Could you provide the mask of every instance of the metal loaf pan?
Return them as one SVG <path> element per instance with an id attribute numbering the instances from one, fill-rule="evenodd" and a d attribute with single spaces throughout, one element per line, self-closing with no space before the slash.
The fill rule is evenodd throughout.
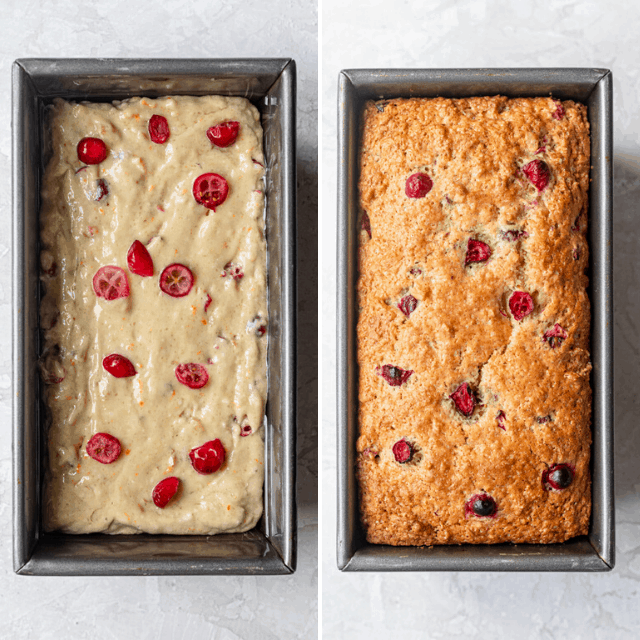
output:
<path id="1" fill-rule="evenodd" d="M 338 394 L 338 515 L 337 558 L 339 569 L 347 571 L 609 571 L 614 564 L 613 421 L 612 176 L 612 74 L 605 69 L 487 69 L 395 70 L 344 70 L 339 76 L 338 117 L 339 163 L 338 176 Z M 592 162 L 590 195 L 590 282 L 589 293 L 592 305 L 592 385 L 593 389 L 592 510 L 589 535 L 554 545 L 463 545 L 431 547 L 398 547 L 368 544 L 359 523 L 357 482 L 355 475 L 358 393 L 358 371 L 356 359 L 356 323 L 357 237 L 359 153 L 361 115 L 366 100 L 402 97 L 446 97 L 457 98 L 498 94 L 515 97 L 553 96 L 562 99 L 573 99 L 587 104 L 591 131 Z"/>
<path id="2" fill-rule="evenodd" d="M 13 349 L 14 571 L 26 575 L 290 574 L 296 569 L 295 456 L 295 237 L 294 220 L 296 185 L 295 154 L 296 67 L 292 59 L 148 60 L 103 59 L 18 59 L 13 66 L 13 248 L 14 306 Z M 258 526 L 248 533 L 213 536 L 109 535 L 68 535 L 44 533 L 41 526 L 41 496 L 44 426 L 44 410 L 40 398 L 40 381 L 36 365 L 39 353 L 39 229 L 40 185 L 43 172 L 43 116 L 45 107 L 55 96 L 71 100 L 108 101 L 136 96 L 203 95 L 212 94 L 242 96 L 251 100 L 261 112 L 267 163 L 266 229 L 268 249 L 269 360 L 264 497 L 264 514 Z"/>

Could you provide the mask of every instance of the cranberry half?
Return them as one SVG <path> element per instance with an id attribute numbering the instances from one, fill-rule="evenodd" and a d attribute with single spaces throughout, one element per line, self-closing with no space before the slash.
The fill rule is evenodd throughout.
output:
<path id="1" fill-rule="evenodd" d="M 79 160 L 85 164 L 90 165 L 98 164 L 105 160 L 108 152 L 106 144 L 101 139 L 93 137 L 85 137 L 77 144 L 77 153 Z"/>
<path id="2" fill-rule="evenodd" d="M 221 205 L 227 198 L 229 190 L 229 185 L 225 178 L 216 173 L 207 173 L 201 175 L 195 179 L 193 186 L 193 194 L 196 201 L 208 209 L 215 211 L 217 206 Z"/>
<path id="3" fill-rule="evenodd" d="M 528 233 L 525 231 L 519 230 L 521 231 L 515 230 L 508 230 L 503 233 L 503 238 L 508 241 L 514 242 L 521 238 L 525 238 L 528 237 Z"/>
<path id="4" fill-rule="evenodd" d="M 384 378 L 387 383 L 391 386 L 400 386 L 408 380 L 413 373 L 413 370 L 403 370 L 402 368 L 391 365 L 384 365 L 381 367 L 377 367 L 377 374 Z"/>
<path id="5" fill-rule="evenodd" d="M 473 412 L 476 404 L 476 399 L 471 386 L 467 383 L 462 383 L 454 393 L 449 396 L 453 401 L 457 410 L 466 417 L 470 417 Z"/>
<path id="6" fill-rule="evenodd" d="M 107 356 L 103 360 L 103 368 L 112 375 L 117 378 L 121 378 L 135 376 L 137 372 L 134 366 L 129 359 L 121 355 L 113 353 Z"/>
<path id="7" fill-rule="evenodd" d="M 406 317 L 409 317 L 412 312 L 416 309 L 418 302 L 416 298 L 411 295 L 407 295 L 400 300 L 398 307 Z"/>
<path id="8" fill-rule="evenodd" d="M 88 442 L 86 448 L 87 454 L 93 459 L 103 464 L 111 464 L 117 460 L 121 452 L 121 445 L 119 440 L 110 434 L 106 433 L 95 433 Z"/>
<path id="9" fill-rule="evenodd" d="M 558 324 L 556 323 L 553 328 L 550 329 L 545 332 L 543 338 L 551 347 L 553 349 L 562 345 L 563 341 L 568 337 L 568 333 Z"/>
<path id="10" fill-rule="evenodd" d="M 565 114 L 565 110 L 563 104 L 559 101 L 555 101 L 556 107 L 556 109 L 552 115 L 553 118 L 557 120 L 561 120 L 564 116 Z"/>
<path id="11" fill-rule="evenodd" d="M 218 471 L 224 462 L 226 454 L 224 447 L 219 439 L 215 439 L 191 450 L 189 456 L 193 468 L 200 474 L 207 475 Z"/>
<path id="12" fill-rule="evenodd" d="M 481 241 L 473 239 L 468 239 L 467 252 L 465 258 L 465 265 L 487 261 L 492 253 L 490 247 L 485 243 Z"/>
<path id="13" fill-rule="evenodd" d="M 486 494 L 476 494 L 469 499 L 465 506 L 465 516 L 486 517 L 495 517 L 497 510 L 497 505 L 495 499 Z"/>
<path id="14" fill-rule="evenodd" d="M 203 387 L 207 384 L 209 377 L 207 370 L 203 365 L 193 363 L 179 364 L 175 370 L 175 375 L 179 382 L 193 389 L 198 389 Z"/>
<path id="15" fill-rule="evenodd" d="M 542 477 L 543 484 L 547 484 L 552 488 L 556 490 L 562 490 L 567 488 L 572 484 L 574 477 L 574 472 L 570 465 L 566 464 L 554 464 L 547 470 L 543 472 Z"/>
<path id="16" fill-rule="evenodd" d="M 139 240 L 135 240 L 129 249 L 127 255 L 127 262 L 129 270 L 133 273 L 140 276 L 145 277 L 153 276 L 154 270 L 153 261 L 147 249 Z"/>
<path id="17" fill-rule="evenodd" d="M 408 198 L 423 198 L 429 193 L 433 186 L 433 182 L 427 173 L 415 173 L 408 178 L 405 185 L 405 193 Z"/>
<path id="18" fill-rule="evenodd" d="M 99 269 L 94 276 L 92 281 L 94 292 L 98 297 L 103 297 L 105 300 L 110 301 L 124 297 L 128 297 L 130 292 L 128 280 L 125 271 L 119 267 L 112 265 L 108 265 Z"/>
<path id="19" fill-rule="evenodd" d="M 232 262 L 228 262 L 225 266 L 223 271 L 221 277 L 231 276 L 234 280 L 238 281 L 245 277 L 241 266 Z"/>
<path id="20" fill-rule="evenodd" d="M 535 159 L 524 166 L 523 171 L 528 179 L 536 188 L 540 193 L 547 186 L 550 180 L 550 170 L 547 164 L 543 161 L 539 159 Z"/>
<path id="21" fill-rule="evenodd" d="M 236 141 L 240 128 L 239 122 L 235 121 L 227 121 L 214 126 L 207 130 L 207 136 L 211 143 L 220 148 L 225 148 L 231 146 Z"/>
<path id="22" fill-rule="evenodd" d="M 163 144 L 170 138 L 170 128 L 167 120 L 164 116 L 154 115 L 149 119 L 148 129 L 151 140 L 157 144 Z"/>
<path id="23" fill-rule="evenodd" d="M 159 285 L 162 291 L 172 297 L 185 297 L 190 291 L 194 282 L 194 278 L 193 274 L 189 268 L 179 263 L 175 263 L 166 267 L 160 276 Z"/>
<path id="24" fill-rule="evenodd" d="M 510 296 L 508 304 L 511 312 L 516 321 L 520 321 L 531 313 L 534 307 L 533 299 L 529 293 L 520 291 L 516 291 Z"/>
<path id="25" fill-rule="evenodd" d="M 106 181 L 103 179 L 98 179 L 97 183 L 95 200 L 100 201 L 104 197 L 106 197 L 109 193 L 108 187 Z"/>
<path id="26" fill-rule="evenodd" d="M 408 442 L 403 439 L 397 442 L 393 445 L 392 450 L 394 457 L 397 462 L 402 464 L 410 461 L 413 455 L 413 449 L 412 445 Z"/>
<path id="27" fill-rule="evenodd" d="M 158 483 L 153 490 L 152 497 L 154 504 L 161 509 L 165 508 L 176 494 L 180 485 L 180 479 L 176 477 L 168 477 Z"/>

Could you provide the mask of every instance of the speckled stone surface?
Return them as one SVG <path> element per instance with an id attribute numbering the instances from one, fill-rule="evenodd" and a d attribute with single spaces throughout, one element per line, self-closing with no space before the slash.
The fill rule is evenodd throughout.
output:
<path id="1" fill-rule="evenodd" d="M 617 562 L 614 570 L 606 574 L 398 573 L 342 574 L 336 569 L 335 534 L 335 304 L 335 262 L 327 259 L 321 266 L 320 397 L 322 440 L 322 621 L 324 638 L 376 639 L 461 638 L 591 639 L 634 639 L 640 632 L 640 430 L 638 423 L 640 400 L 634 387 L 640 375 L 640 271 L 637 258 L 639 241 L 637 203 L 640 196 L 640 125 L 636 116 L 640 85 L 638 74 L 640 7 L 617 0 L 604 3 L 464 1 L 394 4 L 392 13 L 387 2 L 374 0 L 365 4 L 360 0 L 347 6 L 334 0 L 324 0 L 322 11 L 322 194 L 319 231 L 321 256 L 335 256 L 336 190 L 336 105 L 338 73 L 341 69 L 392 67 L 432 68 L 445 67 L 606 67 L 614 73 L 615 181 L 614 185 L 616 488 L 617 512 Z"/>
<path id="2" fill-rule="evenodd" d="M 67 0 L 55 0 L 45 6 L 32 0 L 19 3 L 3 3 L 0 25 L 0 84 L 5 98 L 0 109 L 0 330 L 3 337 L 0 343 L 0 527 L 0 637 L 18 640 L 39 638 L 156 639 L 197 638 L 217 640 L 315 638 L 317 633 L 317 446 L 316 318 L 317 102 L 317 4 L 303 0 L 279 0 L 268 5 L 255 0 L 212 3 L 200 0 L 190 3 L 173 0 L 158 3 L 124 0 L 80 4 Z M 298 569 L 294 576 L 254 577 L 39 578 L 14 576 L 11 553 L 11 224 L 11 173 L 10 100 L 11 63 L 20 57 L 291 57 L 296 60 L 298 75 L 298 173 L 299 191 L 298 222 L 300 239 L 298 245 L 300 290 L 298 408 L 298 504 L 299 508 Z"/>

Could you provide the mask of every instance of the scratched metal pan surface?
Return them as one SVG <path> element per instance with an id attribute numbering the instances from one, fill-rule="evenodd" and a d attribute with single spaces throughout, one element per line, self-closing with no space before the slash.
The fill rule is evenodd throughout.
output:
<path id="1" fill-rule="evenodd" d="M 338 291 L 337 350 L 338 509 L 337 560 L 339 569 L 346 571 L 608 571 L 614 567 L 613 421 L 612 146 L 612 75 L 607 69 L 531 69 L 369 70 L 343 70 L 339 77 L 338 116 Z M 498 94 L 515 97 L 553 96 L 562 99 L 573 99 L 587 104 L 592 138 L 592 164 L 590 194 L 590 282 L 589 293 L 592 304 L 592 385 L 593 389 L 592 510 L 589 534 L 560 544 L 544 545 L 458 545 L 431 547 L 399 547 L 367 544 L 359 520 L 355 459 L 357 432 L 357 394 L 356 327 L 357 317 L 355 287 L 357 278 L 358 158 L 361 114 L 365 100 L 401 97 L 465 97 Z"/>
<path id="2" fill-rule="evenodd" d="M 291 574 L 296 568 L 295 444 L 295 192 L 296 188 L 295 155 L 296 69 L 291 59 L 157 60 L 95 59 L 22 59 L 13 64 L 13 281 L 14 285 L 13 354 L 14 571 L 24 575 L 190 575 Z M 43 113 L 55 96 L 71 100 L 108 101 L 136 96 L 157 97 L 165 95 L 215 95 L 243 96 L 251 100 L 261 112 L 267 165 L 266 226 L 268 261 L 268 300 L 270 316 L 267 419 L 265 453 L 264 514 L 257 527 L 246 533 L 214 536 L 108 535 L 69 535 L 45 533 L 40 526 L 44 427 L 44 411 L 37 365 L 40 346 L 39 324 L 39 193 L 43 170 Z"/>

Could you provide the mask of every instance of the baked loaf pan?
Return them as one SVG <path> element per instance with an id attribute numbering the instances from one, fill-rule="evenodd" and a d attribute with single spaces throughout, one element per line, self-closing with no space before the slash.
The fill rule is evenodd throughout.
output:
<path id="1" fill-rule="evenodd" d="M 295 151 L 296 68 L 293 59 L 250 59 L 226 60 L 24 59 L 13 64 L 13 258 L 14 296 L 13 353 L 14 571 L 26 575 L 291 574 L 296 565 L 295 454 L 295 240 L 294 217 L 296 180 Z M 56 97 L 97 102 L 138 96 L 211 95 L 243 96 L 251 100 L 261 112 L 267 163 L 266 217 L 269 323 L 267 428 L 265 438 L 264 513 L 257 527 L 247 533 L 212 536 L 109 535 L 68 535 L 43 532 L 41 524 L 41 505 L 45 415 L 37 364 L 40 349 L 39 322 L 39 228 L 40 188 L 43 172 L 43 118 L 46 105 Z"/>
<path id="2" fill-rule="evenodd" d="M 612 255 L 612 75 L 607 69 L 489 69 L 395 70 L 344 70 L 339 76 L 338 115 L 339 168 L 338 173 L 338 310 L 337 318 L 338 400 L 338 514 L 337 559 L 339 569 L 349 571 L 610 571 L 614 565 L 613 422 L 613 336 Z M 511 544 L 420 547 L 398 547 L 368 544 L 359 521 L 358 490 L 355 472 L 358 398 L 358 369 L 356 360 L 358 199 L 359 152 L 361 119 L 365 100 L 404 97 L 442 97 L 459 98 L 498 94 L 513 97 L 553 96 L 560 99 L 572 99 L 587 104 L 591 131 L 590 242 L 589 293 L 592 305 L 592 334 L 591 338 L 593 403 L 592 487 L 592 511 L 589 534 L 560 544 L 544 545 Z"/>

